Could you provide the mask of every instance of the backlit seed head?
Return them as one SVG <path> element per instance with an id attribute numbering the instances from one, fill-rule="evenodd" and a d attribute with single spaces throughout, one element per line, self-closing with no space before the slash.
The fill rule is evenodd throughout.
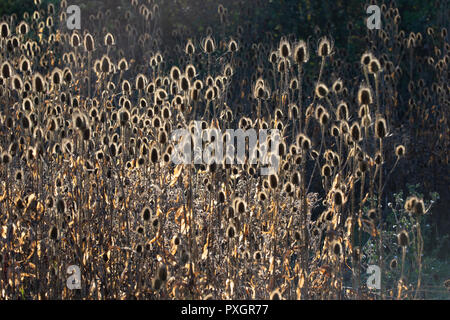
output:
<path id="1" fill-rule="evenodd" d="M 374 74 L 376 74 L 380 72 L 381 70 L 381 65 L 378 59 L 374 58 L 369 62 L 368 69 L 369 73 Z"/>
<path id="2" fill-rule="evenodd" d="M 391 260 L 390 263 L 390 268 L 392 271 L 396 270 L 396 269 L 398 265 L 397 258 L 396 260 L 395 258 Z"/>
<path id="3" fill-rule="evenodd" d="M 232 224 L 230 224 L 227 229 L 227 237 L 231 239 L 235 237 L 236 233 L 236 229 L 234 225 Z"/>
<path id="4" fill-rule="evenodd" d="M 375 221 L 377 218 L 377 213 L 375 209 L 370 209 L 367 213 L 368 218 L 373 221 Z"/>
<path id="5" fill-rule="evenodd" d="M 298 43 L 297 43 L 294 49 L 294 61 L 298 64 L 306 63 L 309 59 L 309 53 L 307 45 L 305 41 L 302 40 Z"/>
<path id="6" fill-rule="evenodd" d="M 40 93 L 45 91 L 46 89 L 46 83 L 42 75 L 38 73 L 36 73 L 33 77 L 33 90 L 36 92 Z"/>
<path id="7" fill-rule="evenodd" d="M 290 43 L 286 40 L 282 40 L 280 41 L 279 50 L 279 56 L 284 58 L 288 58 L 291 54 L 291 48 Z"/>
<path id="8" fill-rule="evenodd" d="M 361 58 L 360 62 L 362 66 L 367 67 L 368 67 L 370 62 L 373 58 L 373 55 L 369 52 L 365 52 L 361 57 Z"/>
<path id="9" fill-rule="evenodd" d="M 91 52 L 95 50 L 95 44 L 93 36 L 89 33 L 87 33 L 84 38 L 84 46 L 86 51 Z"/>
<path id="10" fill-rule="evenodd" d="M 380 118 L 377 119 L 375 125 L 375 133 L 376 137 L 380 139 L 384 138 L 387 134 L 387 126 L 386 121 L 385 119 L 380 117 Z"/>
<path id="11" fill-rule="evenodd" d="M 104 38 L 104 44 L 107 46 L 113 46 L 115 45 L 115 41 L 114 36 L 110 33 L 108 33 Z"/>
<path id="12" fill-rule="evenodd" d="M 335 189 L 334 192 L 333 198 L 334 204 L 338 206 L 342 205 L 345 201 L 344 194 L 341 189 Z"/>
<path id="13" fill-rule="evenodd" d="M 340 242 L 336 241 L 332 243 L 332 250 L 333 254 L 337 257 L 341 257 L 340 256 L 342 253 L 342 246 Z"/>
<path id="14" fill-rule="evenodd" d="M 233 53 L 238 51 L 239 47 L 237 43 L 234 39 L 231 39 L 228 44 L 228 51 Z"/>
<path id="15" fill-rule="evenodd" d="M 189 39 L 185 47 L 185 53 L 188 55 L 193 55 L 195 51 L 195 47 L 191 39 Z"/>
<path id="16" fill-rule="evenodd" d="M 49 238 L 52 240 L 57 240 L 58 238 L 58 230 L 56 226 L 54 226 L 50 229 L 49 234 Z"/>
<path id="17" fill-rule="evenodd" d="M 322 168 L 322 176 L 326 177 L 330 177 L 332 173 L 332 171 L 331 167 L 327 164 L 325 164 Z"/>
<path id="18" fill-rule="evenodd" d="M 408 246 L 409 244 L 409 238 L 408 234 L 406 230 L 402 230 L 397 236 L 398 240 L 398 245 L 404 248 Z"/>
<path id="19" fill-rule="evenodd" d="M 372 94 L 370 88 L 366 86 L 361 86 L 358 92 L 358 101 L 359 105 L 367 105 L 372 104 L 373 100 L 372 98 Z"/>
<path id="20" fill-rule="evenodd" d="M 270 188 L 273 190 L 277 188 L 278 186 L 278 176 L 275 174 L 270 174 L 268 178 Z"/>
<path id="21" fill-rule="evenodd" d="M 379 166 L 380 165 L 383 163 L 383 158 L 380 152 L 378 151 L 375 155 L 374 160 L 375 164 Z"/>
<path id="22" fill-rule="evenodd" d="M 301 177 L 299 172 L 297 171 L 295 171 L 291 176 L 291 182 L 296 186 L 300 186 L 301 181 Z"/>
<path id="23" fill-rule="evenodd" d="M 337 120 L 346 120 L 350 117 L 349 116 L 348 106 L 346 102 L 341 101 L 338 105 L 336 115 Z"/>
<path id="24" fill-rule="evenodd" d="M 270 295 L 270 300 L 282 300 L 282 296 L 278 289 L 277 289 L 273 291 L 272 291 Z"/>
<path id="25" fill-rule="evenodd" d="M 361 130 L 359 124 L 356 122 L 354 122 L 351 127 L 350 130 L 351 136 L 353 140 L 353 141 L 357 142 L 360 141 L 361 137 Z"/>
<path id="26" fill-rule="evenodd" d="M 13 71 L 13 70 L 9 62 L 5 61 L 1 66 L 1 76 L 6 79 L 12 77 Z"/>
<path id="27" fill-rule="evenodd" d="M 343 87 L 343 83 L 341 79 L 336 80 L 333 84 L 332 87 L 333 92 L 337 94 L 342 92 Z"/>
<path id="28" fill-rule="evenodd" d="M 398 158 L 400 158 L 404 156 L 406 152 L 406 150 L 405 146 L 401 145 L 398 145 L 395 149 L 395 153 Z"/>
<path id="29" fill-rule="evenodd" d="M 148 221 L 149 221 L 152 216 L 152 212 L 150 208 L 148 207 L 144 207 L 141 212 L 141 216 L 143 220 L 147 222 Z"/>
<path id="30" fill-rule="evenodd" d="M 268 199 L 266 198 L 268 198 L 266 193 L 264 191 L 260 191 L 258 194 L 258 200 L 260 201 L 264 201 Z"/>
<path id="31" fill-rule="evenodd" d="M 0 25 L 0 35 L 2 38 L 6 38 L 10 36 L 10 31 L 8 23 L 4 22 L 3 21 Z"/>
<path id="32" fill-rule="evenodd" d="M 318 47 L 318 56 L 322 57 L 326 57 L 330 55 L 332 53 L 333 47 L 333 43 L 326 37 L 324 37 L 320 39 Z"/>
<path id="33" fill-rule="evenodd" d="M 235 212 L 239 213 L 237 214 L 241 214 L 245 213 L 246 209 L 246 202 L 239 198 L 238 197 L 235 201 Z"/>
<path id="34" fill-rule="evenodd" d="M 207 36 L 203 41 L 202 44 L 202 48 L 205 53 L 210 54 L 214 52 L 216 47 L 215 42 L 211 36 Z"/>

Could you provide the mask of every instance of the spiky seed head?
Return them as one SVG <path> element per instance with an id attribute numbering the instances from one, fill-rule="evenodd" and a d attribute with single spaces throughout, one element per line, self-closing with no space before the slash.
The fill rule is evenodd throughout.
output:
<path id="1" fill-rule="evenodd" d="M 49 238 L 52 240 L 57 240 L 58 236 L 58 230 L 56 226 L 52 226 L 49 232 Z"/>
<path id="2" fill-rule="evenodd" d="M 370 74 L 376 74 L 380 72 L 381 70 L 381 65 L 379 60 L 375 58 L 372 58 L 368 66 L 368 70 Z"/>
<path id="3" fill-rule="evenodd" d="M 398 265 L 397 259 L 393 258 L 390 262 L 390 268 L 392 271 L 396 270 L 396 269 Z"/>
<path id="4" fill-rule="evenodd" d="M 232 224 L 230 224 L 227 229 L 227 237 L 231 239 L 235 237 L 236 233 L 236 229 L 234 225 Z"/>
<path id="5" fill-rule="evenodd" d="M 146 206 L 146 207 L 143 208 L 141 212 L 142 219 L 146 222 L 149 221 L 152 215 L 152 212 L 150 208 Z"/>
<path id="6" fill-rule="evenodd" d="M 409 238 L 408 234 L 406 230 L 403 230 L 397 235 L 398 239 L 398 245 L 404 248 L 406 248 L 409 244 Z"/>
<path id="7" fill-rule="evenodd" d="M 339 206 L 343 204 L 345 200 L 344 195 L 344 194 L 341 189 L 336 189 L 335 188 L 333 197 L 334 203 L 335 205 Z"/>
<path id="8" fill-rule="evenodd" d="M 358 96 L 358 101 L 359 105 L 368 105 L 373 103 L 372 94 L 370 88 L 366 86 L 361 86 L 358 92 L 357 98 Z"/>
<path id="9" fill-rule="evenodd" d="M 214 52 L 215 50 L 215 43 L 212 37 L 211 36 L 207 36 L 204 40 L 202 44 L 202 48 L 205 53 L 210 54 Z"/>
<path id="10" fill-rule="evenodd" d="M 84 38 L 84 46 L 86 51 L 91 52 L 95 50 L 95 44 L 93 36 L 89 33 L 87 33 Z"/>
<path id="11" fill-rule="evenodd" d="M 332 51 L 332 42 L 326 37 L 324 37 L 320 39 L 318 47 L 318 56 L 322 57 L 326 57 L 330 55 Z"/>
<path id="12" fill-rule="evenodd" d="M 333 92 L 336 94 L 338 94 L 342 92 L 343 87 L 343 83 L 341 79 L 338 79 L 333 83 L 332 88 Z"/>
<path id="13" fill-rule="evenodd" d="M 270 300 L 282 300 L 282 296 L 278 289 L 277 289 L 273 291 L 272 291 L 270 295 Z"/>
<path id="14" fill-rule="evenodd" d="M 306 63 L 309 59 L 309 54 L 307 44 L 302 40 L 295 46 L 294 51 L 294 60 L 297 64 L 301 64 Z"/>
<path id="15" fill-rule="evenodd" d="M 373 58 L 373 55 L 369 52 L 365 52 L 361 57 L 361 58 L 360 62 L 362 66 L 367 67 L 368 67 L 370 62 Z"/>
<path id="16" fill-rule="evenodd" d="M 376 209 L 370 209 L 367 213 L 368 218 L 373 221 L 375 221 L 377 218 L 377 214 Z"/>
<path id="17" fill-rule="evenodd" d="M 404 145 L 398 145 L 395 149 L 395 153 L 398 158 L 402 158 L 405 154 L 406 153 L 406 149 Z"/>
<path id="18" fill-rule="evenodd" d="M 330 177 L 332 173 L 332 171 L 331 167 L 327 164 L 325 164 L 322 168 L 322 176 L 326 177 Z"/>
<path id="19" fill-rule="evenodd" d="M 334 241 L 332 245 L 333 254 L 337 257 L 341 257 L 340 256 L 342 252 L 342 246 L 340 242 L 338 241 Z"/>
<path id="20" fill-rule="evenodd" d="M 185 53 L 188 55 L 193 55 L 195 51 L 195 47 L 191 39 L 189 39 L 185 47 Z"/>
<path id="21" fill-rule="evenodd" d="M 291 48 L 290 43 L 286 40 L 284 39 L 280 41 L 279 50 L 279 56 L 284 58 L 288 58 L 291 54 Z"/>
<path id="22" fill-rule="evenodd" d="M 322 83 L 318 83 L 320 84 L 317 84 L 315 91 L 316 94 L 319 99 L 323 99 L 324 98 L 328 95 L 329 91 L 326 85 Z"/>
<path id="23" fill-rule="evenodd" d="M 386 121 L 384 118 L 380 117 L 376 120 L 375 127 L 375 134 L 377 138 L 382 139 L 387 136 L 387 126 Z"/>
<path id="24" fill-rule="evenodd" d="M 274 174 L 270 174 L 268 179 L 270 188 L 273 190 L 277 188 L 278 186 L 278 177 L 277 175 L 273 173 Z"/>

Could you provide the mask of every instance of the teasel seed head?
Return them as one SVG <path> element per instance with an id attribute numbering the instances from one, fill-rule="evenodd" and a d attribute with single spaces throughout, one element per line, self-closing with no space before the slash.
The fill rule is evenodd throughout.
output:
<path id="1" fill-rule="evenodd" d="M 84 46 L 86 51 L 91 52 L 95 50 L 95 44 L 93 36 L 89 33 L 86 33 L 85 37 L 84 38 Z"/>
<path id="2" fill-rule="evenodd" d="M 54 241 L 58 239 L 58 228 L 56 226 L 52 226 L 49 232 L 49 238 Z"/>
<path id="3" fill-rule="evenodd" d="M 10 31 L 9 26 L 7 22 L 2 22 L 0 25 L 0 36 L 4 39 L 9 37 L 10 35 Z"/>
<path id="4" fill-rule="evenodd" d="M 378 216 L 376 210 L 377 209 L 370 209 L 367 213 L 368 218 L 372 221 L 376 221 Z"/>
<path id="5" fill-rule="evenodd" d="M 334 192 L 333 198 L 334 204 L 338 206 L 342 205 L 345 201 L 345 197 L 343 191 L 339 189 L 335 189 Z"/>
<path id="6" fill-rule="evenodd" d="M 150 208 L 150 207 L 147 206 L 143 208 L 141 212 L 141 216 L 144 221 L 145 222 L 151 221 L 150 220 L 152 216 L 152 212 Z"/>
<path id="7" fill-rule="evenodd" d="M 13 76 L 13 69 L 8 61 L 5 61 L 1 66 L 1 75 L 4 79 L 8 79 Z"/>
<path id="8" fill-rule="evenodd" d="M 262 202 L 263 202 L 268 199 L 267 195 L 264 191 L 260 191 L 258 194 L 258 200 Z"/>
<path id="9" fill-rule="evenodd" d="M 361 135 L 361 130 L 359 124 L 356 122 L 354 122 L 351 127 L 350 130 L 351 136 L 354 142 L 358 142 L 362 138 Z"/>
<path id="10" fill-rule="evenodd" d="M 406 230 L 402 230 L 397 236 L 398 240 L 398 245 L 404 248 L 406 248 L 409 244 L 409 238 L 408 234 Z"/>
<path id="11" fill-rule="evenodd" d="M 322 176 L 326 177 L 330 177 L 332 173 L 332 171 L 331 167 L 327 164 L 325 164 L 322 168 Z"/>
<path id="12" fill-rule="evenodd" d="M 387 136 L 387 126 L 386 121 L 384 118 L 380 117 L 376 120 L 375 127 L 375 134 L 377 138 L 382 139 Z"/>
<path id="13" fill-rule="evenodd" d="M 278 289 L 277 289 L 273 291 L 272 291 L 270 295 L 270 300 L 282 300 L 282 296 Z"/>
<path id="14" fill-rule="evenodd" d="M 155 164 L 159 161 L 159 151 L 157 147 L 155 146 L 153 147 L 152 148 L 150 154 L 150 158 L 152 163 Z"/>
<path id="15" fill-rule="evenodd" d="M 274 174 L 270 174 L 268 178 L 269 185 L 272 190 L 276 189 L 278 186 L 278 177 L 277 175 L 273 173 Z"/>
<path id="16" fill-rule="evenodd" d="M 393 258 L 390 262 L 390 269 L 393 271 L 397 269 L 398 264 L 397 259 Z"/>
<path id="17" fill-rule="evenodd" d="M 202 48 L 205 53 L 210 54 L 214 52 L 215 50 L 215 43 L 211 36 L 208 35 L 203 41 L 202 44 Z"/>
<path id="18" fill-rule="evenodd" d="M 370 74 L 375 74 L 379 73 L 382 69 L 381 70 L 381 65 L 379 60 L 373 57 L 368 66 L 368 70 Z"/>
<path id="19" fill-rule="evenodd" d="M 406 153 L 406 149 L 404 145 L 398 145 L 395 149 L 395 153 L 398 158 L 402 158 L 405 154 Z"/>
<path id="20" fill-rule="evenodd" d="M 104 38 L 104 42 L 105 46 L 113 46 L 115 45 L 115 41 L 114 37 L 111 33 L 107 33 Z"/>
<path id="21" fill-rule="evenodd" d="M 193 55 L 195 52 L 195 47 L 191 39 L 189 39 L 185 47 L 185 53 L 188 55 Z"/>
<path id="22" fill-rule="evenodd" d="M 231 239 L 235 237 L 236 235 L 236 229 L 234 225 L 232 224 L 230 224 L 227 229 L 227 233 L 226 233 L 228 238 Z"/>
<path id="23" fill-rule="evenodd" d="M 333 43 L 326 37 L 322 37 L 319 42 L 318 49 L 318 56 L 322 57 L 326 57 L 330 55 L 332 53 L 333 47 Z"/>
<path id="24" fill-rule="evenodd" d="M 228 44 L 228 51 L 233 53 L 238 51 L 239 47 L 237 41 L 233 39 L 231 39 Z"/>
<path id="25" fill-rule="evenodd" d="M 338 79 L 333 83 L 332 88 L 333 92 L 336 94 L 338 94 L 342 92 L 343 88 L 343 83 L 341 79 Z"/>
<path id="26" fill-rule="evenodd" d="M 338 241 L 333 241 L 332 246 L 332 251 L 335 257 L 336 255 L 339 259 L 342 253 L 342 246 L 340 242 Z"/>
<path id="27" fill-rule="evenodd" d="M 287 40 L 283 39 L 280 41 L 279 48 L 279 56 L 286 59 L 287 58 L 291 55 L 291 48 L 290 44 Z"/>
<path id="28" fill-rule="evenodd" d="M 369 64 L 373 58 L 373 55 L 369 52 L 365 52 L 361 57 L 360 64 L 361 62 L 361 65 L 368 68 Z"/>
<path id="29" fill-rule="evenodd" d="M 358 101 L 359 105 L 368 105 L 373 103 L 372 94 L 370 88 L 366 86 L 361 86 L 358 92 Z"/>
<path id="30" fill-rule="evenodd" d="M 309 51 L 307 45 L 305 41 L 302 40 L 298 43 L 297 43 L 294 49 L 294 60 L 298 65 L 305 63 L 309 60 Z"/>

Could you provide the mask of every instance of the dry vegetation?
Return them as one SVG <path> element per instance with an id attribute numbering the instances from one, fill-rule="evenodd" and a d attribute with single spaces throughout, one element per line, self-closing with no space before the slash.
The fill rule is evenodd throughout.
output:
<path id="1" fill-rule="evenodd" d="M 409 198 L 403 211 L 415 224 L 409 231 L 400 222 L 395 229 L 398 238 L 385 237 L 384 217 L 389 213 L 385 188 L 399 164 L 406 158 L 413 131 L 432 127 L 439 135 L 440 153 L 434 157 L 448 161 L 448 79 L 449 47 L 447 30 L 428 28 L 426 33 L 408 34 L 398 29 L 399 11 L 383 4 L 384 26 L 382 31 L 366 31 L 367 50 L 358 61 L 346 62 L 346 51 L 335 46 L 331 37 L 315 34 L 307 42 L 287 36 L 276 41 L 268 32 L 263 42 L 254 43 L 250 27 L 240 25 L 234 33 L 228 35 L 228 10 L 219 5 L 220 24 L 206 32 L 202 39 L 190 38 L 182 28 L 173 31 L 177 44 L 168 49 L 162 48 L 158 1 L 134 1 L 115 18 L 109 9 L 84 18 L 82 32 L 65 29 L 65 0 L 60 7 L 38 7 L 35 13 L 23 17 L 7 16 L 0 25 L 1 187 L 0 193 L 1 245 L 0 287 L 2 299 L 207 299 L 387 299 L 424 298 L 420 290 L 423 246 L 421 218 L 431 212 L 422 199 Z M 282 132 L 281 161 L 276 174 L 261 177 L 258 165 L 173 165 L 169 159 L 174 147 L 171 134 L 176 128 L 192 128 L 193 120 L 202 120 L 203 128 L 277 128 Z M 369 250 L 374 250 L 383 275 L 389 270 L 397 270 L 395 281 L 370 292 L 366 285 Z M 67 266 L 79 265 L 82 273 L 82 290 L 66 289 Z M 404 270 L 406 250 L 414 244 L 414 267 L 419 273 L 418 281 L 410 279 Z M 408 90 L 412 98 L 401 96 L 399 78 L 405 72 L 409 77 Z M 401 125 L 405 118 L 419 123 L 411 130 Z M 406 115 L 400 111 L 399 104 L 408 105 Z M 108 32 L 112 20 L 118 33 Z M 368 237 L 376 246 L 367 247 Z M 260 146 L 271 141 L 259 141 Z"/>

